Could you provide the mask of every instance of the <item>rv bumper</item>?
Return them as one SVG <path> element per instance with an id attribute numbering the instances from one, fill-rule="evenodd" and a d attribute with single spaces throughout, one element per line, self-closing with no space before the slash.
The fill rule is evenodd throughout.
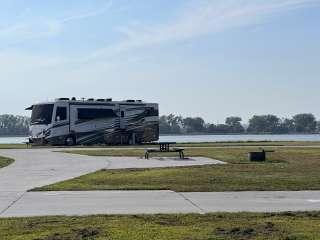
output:
<path id="1" fill-rule="evenodd" d="M 48 141 L 44 138 L 29 138 L 29 143 L 33 144 L 34 145 L 44 145 L 48 144 Z"/>

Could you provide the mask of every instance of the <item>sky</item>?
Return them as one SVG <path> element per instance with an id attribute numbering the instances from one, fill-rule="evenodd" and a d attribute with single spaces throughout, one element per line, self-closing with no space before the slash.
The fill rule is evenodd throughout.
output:
<path id="1" fill-rule="evenodd" d="M 320 0 L 139 0 L 44 0 L 2 0 L 0 7 L 0 113 L 30 115 L 24 108 L 38 102 L 52 100 L 58 97 L 74 97 L 112 98 L 116 100 L 131 99 L 142 99 L 146 101 L 159 103 L 161 115 L 172 113 L 186 116 L 201 116 L 208 122 L 222 123 L 227 116 L 241 116 L 245 122 L 254 114 L 275 114 L 281 117 L 290 117 L 297 113 L 313 113 L 320 119 L 319 101 L 320 77 Z"/>

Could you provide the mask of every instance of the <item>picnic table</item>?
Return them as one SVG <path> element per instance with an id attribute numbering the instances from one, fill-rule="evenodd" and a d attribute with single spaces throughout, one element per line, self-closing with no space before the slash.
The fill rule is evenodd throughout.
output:
<path id="1" fill-rule="evenodd" d="M 169 145 L 176 144 L 176 142 L 159 142 L 159 147 L 157 148 L 146 148 L 145 151 L 145 159 L 149 159 L 149 154 L 151 153 L 160 152 L 158 153 L 171 152 L 178 152 L 179 154 L 180 159 L 184 159 L 184 148 L 173 147 L 169 147 L 171 146 Z"/>

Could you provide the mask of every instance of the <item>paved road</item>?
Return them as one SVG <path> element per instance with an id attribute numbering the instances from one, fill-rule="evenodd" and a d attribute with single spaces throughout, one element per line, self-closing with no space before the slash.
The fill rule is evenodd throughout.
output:
<path id="1" fill-rule="evenodd" d="M 79 215 L 102 214 L 138 214 L 177 213 L 200 213 L 200 214 L 212 212 L 270 212 L 295 211 L 320 210 L 320 191 L 284 192 L 237 192 L 215 193 L 178 193 L 170 191 L 86 191 L 82 192 L 28 192 L 18 201 L 0 216 L 5 217 L 37 216 L 54 215 Z"/>
<path id="2" fill-rule="evenodd" d="M 104 168 L 109 169 L 167 167 L 212 164 L 224 164 L 222 162 L 204 158 L 196 158 L 184 160 L 173 158 L 156 158 L 148 160 L 130 157 L 92 157 L 54 152 L 50 149 L 33 149 L 31 150 L 0 150 L 0 155 L 11 157 L 15 159 L 15 163 L 6 168 L 0 169 L 0 217 L 38 216 L 45 215 L 74 215 L 107 214 L 186 213 L 231 212 L 249 211 L 254 212 L 303 211 L 312 210 L 320 210 L 320 191 L 280 192 L 235 192 L 213 193 L 180 193 L 169 191 L 89 191 L 75 192 L 71 191 L 65 192 L 25 192 L 29 189 L 68 179 Z"/>
<path id="3" fill-rule="evenodd" d="M 0 216 L 24 198 L 27 190 L 80 176 L 101 169 L 145 168 L 166 167 L 186 166 L 212 164 L 223 164 L 223 162 L 200 157 L 182 160 L 175 158 L 152 158 L 148 160 L 132 157 L 94 157 L 54 152 L 58 149 L 24 149 L 22 150 L 0 150 L 0 155 L 15 159 L 15 162 L 8 167 L 0 169 Z"/>

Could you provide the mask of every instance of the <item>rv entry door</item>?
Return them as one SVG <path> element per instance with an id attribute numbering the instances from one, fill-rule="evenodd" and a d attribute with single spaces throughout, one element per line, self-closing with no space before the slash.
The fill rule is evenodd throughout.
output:
<path id="1" fill-rule="evenodd" d="M 126 114 L 125 110 L 125 106 L 121 106 L 120 104 L 120 129 L 126 129 L 127 127 Z"/>

